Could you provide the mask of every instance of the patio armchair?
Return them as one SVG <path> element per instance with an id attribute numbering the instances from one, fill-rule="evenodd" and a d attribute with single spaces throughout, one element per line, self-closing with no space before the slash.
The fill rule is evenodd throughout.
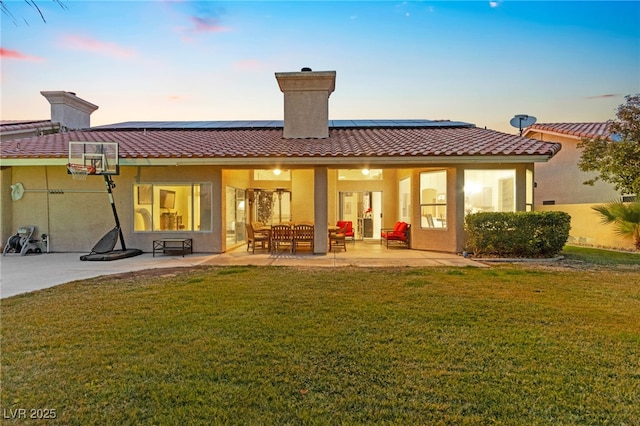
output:
<path id="1" fill-rule="evenodd" d="M 410 231 L 411 225 L 400 221 L 395 224 L 394 228 L 384 229 L 381 230 L 381 238 L 380 242 L 386 241 L 386 246 L 388 250 L 389 244 L 391 242 L 396 243 L 402 246 L 406 246 L 406 248 L 410 248 Z"/>
<path id="2" fill-rule="evenodd" d="M 339 247 L 343 248 L 345 252 L 347 251 L 346 246 L 346 225 L 337 230 L 329 233 L 329 251 L 332 251 L 334 247 L 338 248 Z"/>
<path id="3" fill-rule="evenodd" d="M 259 233 L 255 233 L 252 226 L 248 224 L 245 224 L 247 235 L 247 252 L 251 247 L 254 254 L 255 252 L 256 244 L 260 244 L 262 249 L 268 248 L 269 250 L 270 246 L 269 235 Z"/>
<path id="4" fill-rule="evenodd" d="M 292 245 L 292 251 L 295 255 L 297 249 L 299 245 L 309 245 L 310 249 L 313 250 L 314 240 L 314 226 L 307 224 L 301 224 L 293 226 Z"/>
<path id="5" fill-rule="evenodd" d="M 266 226 L 264 223 L 260 222 L 252 222 L 251 224 L 254 234 L 264 234 L 268 236 L 269 236 L 270 232 L 270 227 Z"/>
<path id="6" fill-rule="evenodd" d="M 337 224 L 338 228 L 342 229 L 344 228 L 345 239 L 350 239 L 354 244 L 355 242 L 355 233 L 353 227 L 352 221 L 338 221 Z"/>

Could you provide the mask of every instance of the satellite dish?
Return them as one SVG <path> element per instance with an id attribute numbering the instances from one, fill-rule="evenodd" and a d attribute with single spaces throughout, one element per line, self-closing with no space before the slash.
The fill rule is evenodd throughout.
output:
<path id="1" fill-rule="evenodd" d="M 521 137 L 523 129 L 524 128 L 534 124 L 537 120 L 536 117 L 531 116 L 524 114 L 517 114 L 510 120 L 510 124 L 514 127 L 519 129 Z"/>
<path id="2" fill-rule="evenodd" d="M 12 191 L 11 193 L 12 199 L 13 201 L 17 201 L 21 199 L 23 196 L 24 192 L 24 188 L 22 183 L 17 183 L 15 184 L 10 186 Z"/>

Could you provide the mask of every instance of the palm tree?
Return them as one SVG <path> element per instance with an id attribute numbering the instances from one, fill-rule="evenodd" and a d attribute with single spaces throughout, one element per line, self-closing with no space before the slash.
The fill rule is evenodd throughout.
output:
<path id="1" fill-rule="evenodd" d="M 621 200 L 616 200 L 602 206 L 591 207 L 601 215 L 602 223 L 607 224 L 613 224 L 616 234 L 625 237 L 633 238 L 636 249 L 640 250 L 640 199 L 630 203 L 626 203 Z"/>

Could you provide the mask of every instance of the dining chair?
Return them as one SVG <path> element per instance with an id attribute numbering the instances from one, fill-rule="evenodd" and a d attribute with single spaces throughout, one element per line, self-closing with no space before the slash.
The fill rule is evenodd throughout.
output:
<path id="1" fill-rule="evenodd" d="M 273 225 L 271 229 L 271 251 L 274 252 L 278 250 L 281 245 L 288 245 L 291 251 L 293 250 L 293 243 L 292 239 L 293 235 L 293 230 L 291 226 L 287 225 L 277 224 L 279 225 Z"/>
<path id="2" fill-rule="evenodd" d="M 293 242 L 292 251 L 295 255 L 297 249 L 299 245 L 309 245 L 310 249 L 313 250 L 314 240 L 314 226 L 307 224 L 298 224 L 293 227 Z"/>
<path id="3" fill-rule="evenodd" d="M 256 244 L 259 243 L 262 249 L 268 248 L 269 250 L 270 246 L 269 236 L 266 234 L 262 234 L 254 233 L 253 227 L 249 224 L 245 224 L 247 235 L 247 252 L 251 247 L 254 254 L 255 252 Z"/>
<path id="4" fill-rule="evenodd" d="M 345 252 L 347 251 L 346 246 L 346 225 L 337 230 L 329 233 L 329 251 L 332 251 L 334 247 L 339 247 L 343 248 Z"/>

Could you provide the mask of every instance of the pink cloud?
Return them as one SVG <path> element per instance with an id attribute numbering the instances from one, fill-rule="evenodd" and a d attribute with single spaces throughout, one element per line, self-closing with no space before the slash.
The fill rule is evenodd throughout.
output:
<path id="1" fill-rule="evenodd" d="M 5 59 L 11 59 L 31 61 L 44 61 L 44 59 L 39 57 L 27 55 L 21 52 L 14 50 L 7 49 L 0 47 L 0 58 Z"/>
<path id="2" fill-rule="evenodd" d="M 193 25 L 192 31 L 196 33 L 221 32 L 227 31 L 230 29 L 219 24 L 219 20 L 215 18 L 200 18 L 195 16 L 191 16 L 190 19 Z"/>
<path id="3" fill-rule="evenodd" d="M 241 60 L 234 63 L 234 68 L 238 70 L 245 71 L 261 71 L 265 69 L 265 64 L 259 60 L 253 59 L 244 59 L 246 60 Z"/>
<path id="4" fill-rule="evenodd" d="M 122 47 L 112 42 L 105 42 L 89 37 L 77 35 L 68 35 L 63 38 L 63 40 L 65 47 L 76 50 L 87 51 L 122 58 L 130 58 L 136 56 L 136 54 L 134 50 Z"/>

